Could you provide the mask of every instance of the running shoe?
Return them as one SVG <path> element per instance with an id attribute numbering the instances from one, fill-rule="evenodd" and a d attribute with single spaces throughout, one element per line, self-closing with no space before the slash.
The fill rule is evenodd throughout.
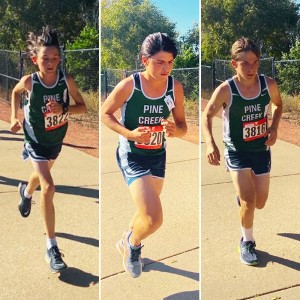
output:
<path id="1" fill-rule="evenodd" d="M 27 198 L 24 196 L 24 192 L 27 186 L 27 184 L 22 182 L 20 182 L 18 186 L 18 188 L 21 198 L 18 207 L 21 214 L 24 218 L 28 217 L 31 211 L 31 206 L 32 198 Z"/>
<path id="2" fill-rule="evenodd" d="M 131 277 L 136 278 L 140 276 L 142 272 L 143 265 L 141 255 L 141 248 L 144 246 L 139 246 L 135 247 L 131 246 L 129 242 L 130 235 L 132 234 L 132 230 L 129 230 L 124 232 L 122 239 L 117 242 L 116 247 L 117 249 L 123 257 L 123 265 L 125 270 Z"/>
<path id="3" fill-rule="evenodd" d="M 67 265 L 65 263 L 62 259 L 63 254 L 61 254 L 57 246 L 53 246 L 49 249 L 47 249 L 46 253 L 45 258 L 49 265 L 50 271 L 53 273 L 57 273 L 67 269 Z"/>
<path id="4" fill-rule="evenodd" d="M 258 264 L 258 260 L 257 255 L 255 249 L 256 245 L 255 242 L 249 241 L 243 241 L 243 238 L 241 238 L 239 245 L 239 249 L 241 262 L 247 265 L 256 265 Z"/>

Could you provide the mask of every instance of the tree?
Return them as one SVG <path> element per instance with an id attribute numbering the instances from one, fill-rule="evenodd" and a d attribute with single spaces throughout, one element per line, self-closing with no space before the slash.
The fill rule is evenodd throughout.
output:
<path id="1" fill-rule="evenodd" d="M 88 49 L 98 48 L 99 34 L 98 27 L 87 25 L 73 43 L 67 43 L 66 50 L 73 50 L 82 49 L 84 50 L 72 52 L 74 51 L 67 52 L 66 57 L 66 63 L 67 69 L 69 73 L 73 74 L 74 78 L 78 85 L 83 91 L 91 90 L 98 91 L 99 81 L 99 51 L 95 50 L 84 51 Z"/>
<path id="2" fill-rule="evenodd" d="M 148 0 L 101 0 L 101 64 L 102 68 L 135 69 L 140 68 L 140 62 L 138 58 L 138 54 L 142 43 L 146 36 L 154 32 L 165 32 L 169 34 L 171 38 L 176 38 L 175 24 L 169 21 L 169 19 Z"/>
<path id="3" fill-rule="evenodd" d="M 1 0 L 0 17 L 0 48 L 5 49 L 14 50 L 25 49 L 25 42 L 29 31 L 37 32 L 41 32 L 42 27 L 46 25 L 50 25 L 58 31 L 60 38 L 60 43 L 64 44 L 68 42 L 73 42 L 83 28 L 90 22 L 95 23 L 95 15 L 98 23 L 98 17 L 97 13 L 98 9 L 98 0 L 79 0 L 75 1 L 63 0 L 58 1 L 36 0 Z"/>
<path id="4" fill-rule="evenodd" d="M 290 95 L 298 95 L 300 92 L 299 80 L 300 68 L 300 42 L 299 39 L 291 49 L 289 53 L 283 54 L 282 59 L 287 61 L 282 63 L 281 63 L 276 66 L 277 74 L 277 78 L 280 83 L 280 90 Z"/>
<path id="5" fill-rule="evenodd" d="M 260 46 L 263 56 L 273 56 L 279 60 L 282 52 L 288 52 L 290 48 L 294 43 L 297 36 L 297 25 L 299 4 L 292 0 L 267 0 L 263 1 L 259 0 L 251 0 L 247 1 L 241 0 L 202 0 L 202 21 L 201 25 L 202 31 L 202 41 L 201 45 L 202 59 L 205 62 L 211 62 L 214 58 L 225 59 L 228 57 L 232 43 L 239 37 L 244 36 L 251 38 Z"/>

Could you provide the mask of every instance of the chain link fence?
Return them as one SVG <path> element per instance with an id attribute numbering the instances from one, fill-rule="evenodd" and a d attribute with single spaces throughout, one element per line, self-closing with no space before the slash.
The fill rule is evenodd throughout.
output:
<path id="1" fill-rule="evenodd" d="M 287 60 L 275 61 L 274 58 L 265 58 L 260 60 L 259 73 L 264 74 L 275 79 L 279 86 L 280 91 L 285 94 L 294 96 L 300 94 L 300 60 Z M 201 65 L 201 94 L 202 98 L 209 99 L 213 91 L 220 83 L 233 76 L 235 73 L 233 69 L 229 60 L 218 60 L 217 58 L 211 66 L 205 65 Z"/>
<path id="2" fill-rule="evenodd" d="M 198 102 L 199 100 L 199 67 L 195 68 L 189 68 L 173 69 L 172 74 L 176 79 L 182 83 L 184 89 L 185 97 L 187 101 L 191 101 Z M 118 82 L 136 72 L 142 71 L 144 70 L 123 70 L 111 69 L 107 69 L 102 71 L 101 76 L 101 96 L 103 100 L 104 100 L 117 84 Z"/>
<path id="3" fill-rule="evenodd" d="M 88 108 L 89 113 L 98 117 L 99 111 L 99 48 L 72 50 L 66 50 L 62 47 L 61 52 L 62 59 L 59 67 L 67 73 L 72 75 L 81 93 L 82 93 Z M 22 76 L 28 74 L 35 72 L 37 70 L 35 65 L 31 61 L 27 52 L 16 51 L 0 50 L 0 97 L 10 103 L 12 90 Z"/>

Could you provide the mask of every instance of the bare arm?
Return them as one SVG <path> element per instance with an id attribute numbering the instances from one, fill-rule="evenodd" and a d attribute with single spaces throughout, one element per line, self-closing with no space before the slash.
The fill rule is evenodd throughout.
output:
<path id="1" fill-rule="evenodd" d="M 128 99 L 132 92 L 133 86 L 133 81 L 131 77 L 128 77 L 117 84 L 117 85 L 111 93 L 104 102 L 101 108 L 101 119 L 102 123 L 112 130 L 129 140 L 135 141 L 141 143 L 146 143 L 150 141 L 150 134 L 146 127 L 139 127 L 131 131 L 123 126 L 116 118 L 114 114 L 125 102 Z"/>
<path id="2" fill-rule="evenodd" d="M 202 117 L 202 129 L 204 138 L 206 142 L 207 151 L 206 151 L 208 162 L 213 165 L 220 165 L 220 153 L 214 139 L 212 129 L 213 119 L 218 112 L 224 104 L 227 105 L 229 104 L 230 96 L 230 91 L 227 83 L 223 83 L 218 87 L 217 87 L 203 112 Z"/>
<path id="3" fill-rule="evenodd" d="M 175 123 L 174 123 L 170 121 L 163 121 L 162 125 L 163 124 L 166 131 L 166 136 L 169 137 L 180 137 L 185 135 L 187 131 L 187 126 L 185 117 L 184 106 L 184 93 L 182 85 L 179 81 L 175 80 L 175 88 L 174 86 L 175 92 L 175 106 L 172 111 L 173 118 Z"/>
<path id="4" fill-rule="evenodd" d="M 70 95 L 73 99 L 75 103 L 75 105 L 69 105 L 68 110 L 69 114 L 81 114 L 86 113 L 87 110 L 86 105 L 82 96 L 78 89 L 76 84 L 72 76 L 68 75 L 66 79 L 67 81 L 68 87 L 68 91 Z M 46 104 L 51 110 L 54 114 L 62 114 L 63 112 L 63 107 L 61 103 L 55 101 L 51 101 Z"/>
<path id="5" fill-rule="evenodd" d="M 278 86 L 275 80 L 271 78 L 267 78 L 267 81 L 269 89 L 271 99 L 272 111 L 272 122 L 271 126 L 267 129 L 266 135 L 268 135 L 268 138 L 266 142 L 266 145 L 270 146 L 274 145 L 277 139 L 277 132 L 280 120 L 282 113 L 282 101 Z"/>
<path id="6" fill-rule="evenodd" d="M 21 78 L 21 79 L 14 88 L 12 92 L 11 103 L 11 119 L 10 130 L 15 133 L 19 131 L 22 127 L 22 123 L 21 122 L 18 118 L 18 109 L 19 109 L 22 92 L 26 90 L 29 91 L 31 88 L 31 75 L 27 75 Z"/>

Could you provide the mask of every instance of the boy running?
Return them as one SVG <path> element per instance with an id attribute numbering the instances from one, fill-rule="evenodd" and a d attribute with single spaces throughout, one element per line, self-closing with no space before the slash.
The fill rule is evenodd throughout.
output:
<path id="1" fill-rule="evenodd" d="M 55 236 L 55 213 L 53 201 L 55 191 L 55 187 L 51 174 L 51 170 L 61 150 L 63 141 L 67 131 L 69 114 L 81 114 L 86 112 L 86 107 L 83 99 L 72 77 L 66 75 L 58 69 L 61 57 L 59 44 L 56 31 L 52 30 L 48 26 L 43 29 L 42 35 L 37 36 L 32 33 L 29 34 L 28 47 L 29 52 L 32 62 L 37 66 L 38 71 L 32 74 L 23 76 L 12 92 L 12 98 L 11 103 L 12 107 L 11 116 L 11 131 L 16 133 L 23 127 L 25 138 L 24 149 L 22 155 L 24 160 L 31 159 L 33 168 L 33 172 L 30 177 L 28 183 L 19 183 L 19 190 L 20 196 L 19 211 L 23 217 L 28 217 L 31 211 L 32 195 L 39 185 L 41 189 L 41 210 L 46 232 L 46 259 L 50 267 L 50 271 L 54 273 L 59 272 L 68 267 L 62 259 Z M 23 126 L 18 117 L 18 109 L 22 92 L 26 92 L 26 98 L 24 104 L 24 119 Z M 73 99 L 76 105 L 70 105 L 69 100 L 69 94 Z"/>
<path id="2" fill-rule="evenodd" d="M 247 265 L 255 265 L 259 263 L 255 249 L 256 245 L 253 234 L 254 209 L 262 209 L 265 205 L 268 196 L 270 180 L 271 160 L 270 146 L 275 144 L 277 137 L 277 131 L 282 111 L 282 101 L 276 81 L 263 75 L 258 75 L 260 52 L 258 47 L 249 38 L 241 38 L 234 43 L 231 50 L 231 63 L 236 72 L 234 76 L 217 87 L 202 115 L 202 126 L 207 148 L 207 158 L 209 163 L 216 166 L 220 164 L 220 154 L 212 133 L 212 119 L 222 107 L 223 111 L 223 141 L 225 145 L 225 164 L 230 173 L 237 195 L 237 199 L 240 206 L 240 216 L 242 236 L 239 245 L 241 262 Z M 268 111 L 270 102 L 272 106 L 272 124 L 268 127 Z"/>

